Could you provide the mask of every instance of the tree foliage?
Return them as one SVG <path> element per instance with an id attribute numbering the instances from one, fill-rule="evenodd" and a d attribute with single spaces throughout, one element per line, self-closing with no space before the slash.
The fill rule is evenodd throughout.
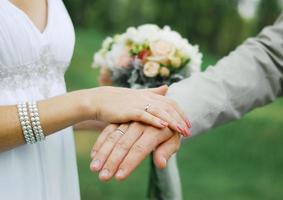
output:
<path id="1" fill-rule="evenodd" d="M 161 26 L 168 25 L 180 32 L 183 36 L 188 38 L 191 42 L 199 44 L 202 50 L 208 52 L 220 55 L 225 54 L 234 48 L 246 38 L 253 33 L 252 27 L 256 27 L 256 32 L 266 25 L 272 23 L 280 13 L 280 9 L 277 0 L 261 0 L 257 14 L 258 18 L 252 22 L 244 20 L 240 15 L 237 8 L 240 0 L 69 0 L 65 2 L 75 25 L 83 27 L 94 28 L 107 33 L 123 32 L 127 27 L 139 25 L 145 23 L 155 23 Z"/>

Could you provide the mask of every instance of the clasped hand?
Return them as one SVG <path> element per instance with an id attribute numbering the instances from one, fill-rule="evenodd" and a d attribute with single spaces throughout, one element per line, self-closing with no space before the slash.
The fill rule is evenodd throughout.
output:
<path id="1" fill-rule="evenodd" d="M 155 165 L 159 168 L 165 168 L 169 158 L 179 149 L 182 135 L 187 136 L 191 135 L 189 129 L 191 126 L 188 120 L 185 119 L 184 115 L 180 110 L 178 106 L 174 103 L 174 107 L 178 109 L 170 112 L 165 114 L 171 116 L 169 121 L 174 122 L 167 127 L 154 127 L 150 125 L 147 125 L 141 122 L 135 122 L 125 123 L 120 125 L 116 124 L 110 124 L 101 133 L 93 147 L 91 154 L 92 161 L 89 168 L 94 172 L 99 172 L 99 178 L 103 181 L 110 180 L 113 176 L 118 180 L 123 180 L 128 177 L 141 162 L 153 151 L 153 158 Z M 184 130 L 180 130 L 176 124 L 180 124 L 181 122 Z M 157 117 L 165 119 L 162 115 Z M 172 101 L 168 99 L 168 102 Z"/>

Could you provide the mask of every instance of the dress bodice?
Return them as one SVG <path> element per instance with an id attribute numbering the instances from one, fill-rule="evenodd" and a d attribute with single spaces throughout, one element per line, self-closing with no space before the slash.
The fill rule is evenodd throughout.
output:
<path id="1" fill-rule="evenodd" d="M 8 0 L 0 0 L 0 80 L 0 89 L 3 91 L 17 91 L 22 90 L 26 91 L 32 88 L 41 91 L 43 97 L 47 97 L 51 95 L 52 86 L 57 85 L 64 85 L 64 74 L 70 62 L 72 56 L 74 45 L 74 32 L 73 27 L 67 12 L 61 12 L 66 10 L 61 0 L 48 0 L 48 15 L 47 24 L 44 32 L 40 32 L 27 15 Z"/>

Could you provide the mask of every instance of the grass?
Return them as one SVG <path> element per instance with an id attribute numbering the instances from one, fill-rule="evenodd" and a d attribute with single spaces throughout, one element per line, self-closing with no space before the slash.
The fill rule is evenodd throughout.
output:
<path id="1" fill-rule="evenodd" d="M 283 154 L 281 153 L 283 149 L 283 101 L 281 99 L 264 108 L 258 109 L 249 114 L 242 119 L 215 129 L 208 132 L 183 143 L 182 147 L 178 155 L 179 159 L 179 164 L 183 185 L 184 199 L 200 200 L 204 199 L 217 200 L 221 199 L 238 200 L 263 200 L 267 199 L 274 200 L 278 200 L 283 198 L 283 192 L 282 188 L 283 182 Z M 82 200 L 90 200 L 94 199 L 101 200 L 140 200 L 145 199 L 148 177 L 148 160 L 144 161 L 143 163 L 127 181 L 123 182 L 112 181 L 108 183 L 101 183 L 98 179 L 96 174 L 92 174 L 89 170 L 89 152 L 96 138 L 96 134 L 91 132 L 86 133 L 75 133 L 76 140 L 80 183 Z M 92 30 L 77 30 L 77 41 L 73 60 L 70 68 L 66 75 L 66 79 L 69 90 L 93 87 L 97 86 L 96 76 L 98 71 L 90 68 L 93 52 L 99 48 L 101 41 L 105 36 Z M 205 66 L 215 63 L 216 59 L 212 57 L 205 57 Z"/>

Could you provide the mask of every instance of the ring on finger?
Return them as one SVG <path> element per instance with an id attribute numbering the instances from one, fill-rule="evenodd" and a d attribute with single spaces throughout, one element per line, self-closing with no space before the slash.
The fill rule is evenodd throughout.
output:
<path id="1" fill-rule="evenodd" d="M 149 104 L 147 104 L 145 108 L 145 111 L 148 112 L 150 107 L 152 106 Z"/>
<path id="2" fill-rule="evenodd" d="M 125 132 L 119 128 L 118 128 L 115 130 L 123 136 L 124 134 L 125 136 Z"/>

